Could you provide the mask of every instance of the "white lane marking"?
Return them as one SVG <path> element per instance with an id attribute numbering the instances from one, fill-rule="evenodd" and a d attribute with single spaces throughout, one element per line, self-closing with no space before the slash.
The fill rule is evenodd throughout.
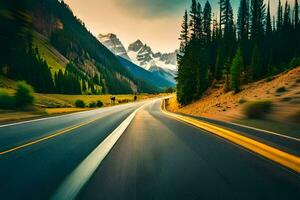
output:
<path id="1" fill-rule="evenodd" d="M 25 121 L 13 123 L 8 124 L 0 125 L 0 129 L 1 128 L 12 126 L 24 124 L 29 123 L 41 121 L 52 119 L 66 117 L 74 115 L 89 114 L 87 113 L 99 111 L 104 112 L 109 111 L 111 109 L 115 109 L 123 106 L 125 107 L 133 104 L 135 103 L 129 103 L 129 104 L 113 106 L 114 107 L 109 107 L 96 109 L 94 110 L 84 111 L 73 113 L 61 115 L 58 116 L 48 117 L 37 119 Z"/>
<path id="2" fill-rule="evenodd" d="M 285 138 L 293 140 L 300 142 L 300 138 L 296 138 L 291 136 L 289 136 L 282 134 L 276 133 L 274 132 L 261 129 L 248 126 L 236 123 L 231 122 L 227 122 L 227 123 L 238 126 L 254 130 L 267 133 L 273 135 L 274 135 Z"/>
<path id="3" fill-rule="evenodd" d="M 75 199 L 78 194 L 87 181 L 88 181 L 103 160 L 108 154 L 118 140 L 129 125 L 138 111 L 142 109 L 145 105 L 156 102 L 154 101 L 143 105 L 137 109 L 118 126 L 112 133 L 93 150 L 77 167 L 65 180 L 60 186 L 54 195 L 51 199 L 54 200 L 70 200 Z"/>

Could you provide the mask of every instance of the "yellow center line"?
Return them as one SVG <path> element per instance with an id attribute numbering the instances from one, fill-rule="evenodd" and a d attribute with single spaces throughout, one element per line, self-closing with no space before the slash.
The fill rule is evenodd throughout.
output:
<path id="1" fill-rule="evenodd" d="M 58 136 L 71 131 L 73 130 L 81 127 L 96 121 L 104 116 L 100 116 L 100 117 L 95 118 L 91 120 L 87 121 L 77 125 L 69 127 L 66 128 L 58 131 L 46 136 L 30 142 L 14 147 L 1 152 L 0 151 L 0 155 L 4 155 L 10 153 L 24 148 L 41 142 Z"/>
<path id="2" fill-rule="evenodd" d="M 300 157 L 293 155 L 262 143 L 229 130 L 202 121 L 196 120 L 190 117 L 184 116 L 166 111 L 164 103 L 161 107 L 161 111 L 165 114 L 174 118 L 182 121 L 209 132 L 219 136 L 228 140 L 245 148 L 262 156 L 282 165 L 296 172 L 300 173 Z"/>

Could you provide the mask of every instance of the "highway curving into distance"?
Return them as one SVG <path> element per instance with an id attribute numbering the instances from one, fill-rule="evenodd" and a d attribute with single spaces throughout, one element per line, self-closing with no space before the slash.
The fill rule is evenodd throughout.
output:
<path id="1" fill-rule="evenodd" d="M 300 200 L 300 174 L 222 138 L 169 116 L 163 113 L 160 108 L 161 99 L 146 101 L 45 119 L 0 126 L 0 199 L 88 199 L 115 200 L 150 199 L 271 199 Z"/>

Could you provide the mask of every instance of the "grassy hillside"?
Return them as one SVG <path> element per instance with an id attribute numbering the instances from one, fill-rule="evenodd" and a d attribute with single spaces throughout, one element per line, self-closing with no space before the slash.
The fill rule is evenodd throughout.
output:
<path id="1" fill-rule="evenodd" d="M 1 34 L 0 41 L 3 47 L 0 56 L 0 74 L 14 80 L 24 80 L 35 88 L 36 92 L 45 93 L 78 94 L 86 93 L 99 94 L 103 93 L 118 94 L 147 93 L 155 93 L 158 91 L 156 87 L 148 84 L 143 80 L 134 76 L 127 68 L 124 68 L 116 56 L 98 41 L 87 29 L 83 21 L 76 17 L 70 8 L 64 1 L 52 0 L 43 0 L 35 1 L 25 0 L 20 2 L 16 0 L 11 0 L 4 3 L 1 10 L 7 14 L 0 18 L 2 24 L 5 28 Z"/>
<path id="2" fill-rule="evenodd" d="M 224 88 L 210 88 L 200 100 L 183 107 L 179 105 L 175 98 L 170 100 L 168 108 L 170 111 L 183 113 L 196 116 L 212 118 L 227 121 L 234 121 L 248 125 L 269 129 L 276 128 L 284 123 L 288 123 L 290 127 L 296 127 L 289 124 L 294 124 L 298 125 L 296 130 L 299 134 L 300 114 L 300 66 L 294 69 L 266 79 L 243 86 L 240 92 L 236 94 L 232 92 L 224 92 Z M 251 103 L 252 105 L 256 102 L 272 102 L 272 109 L 261 119 L 249 119 L 245 113 L 245 107 Z M 266 120 L 270 122 L 266 124 Z M 261 117 L 258 114 L 257 117 Z"/>
<path id="3" fill-rule="evenodd" d="M 70 95 L 50 94 L 41 94 L 35 93 L 36 99 L 36 105 L 40 108 L 58 108 L 63 107 L 61 108 L 70 107 L 74 107 L 76 99 L 77 100 L 82 100 L 87 104 L 88 104 L 92 102 L 96 102 L 99 100 L 103 102 L 105 107 L 106 106 L 111 106 L 111 101 L 110 99 L 111 95 Z M 134 95 L 114 95 L 116 98 L 116 103 L 114 104 L 119 104 L 123 103 L 132 102 L 134 98 Z M 138 100 L 142 100 L 155 97 L 154 95 L 142 94 L 138 96 Z"/>
<path id="4" fill-rule="evenodd" d="M 54 48 L 52 46 L 49 42 L 48 38 L 36 32 L 33 32 L 33 46 L 38 48 L 38 50 L 41 56 L 48 64 L 51 70 L 52 74 L 54 74 L 54 72 L 59 72 L 57 71 L 62 70 L 64 72 L 66 66 L 69 62 L 69 60 L 67 59 L 62 55 Z"/>

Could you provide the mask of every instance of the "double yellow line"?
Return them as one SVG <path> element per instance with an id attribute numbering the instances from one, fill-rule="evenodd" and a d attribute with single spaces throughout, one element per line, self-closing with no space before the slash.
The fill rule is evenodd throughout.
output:
<path id="1" fill-rule="evenodd" d="M 162 112 L 169 116 L 182 121 L 209 132 L 226 139 L 247 149 L 260 155 L 284 166 L 296 172 L 300 173 L 300 158 L 294 155 L 285 152 L 273 147 L 267 145 L 239 134 L 227 129 L 222 128 L 214 125 L 185 116 L 173 113 L 166 111 L 165 107 L 165 103 L 164 101 L 162 107 Z"/>

